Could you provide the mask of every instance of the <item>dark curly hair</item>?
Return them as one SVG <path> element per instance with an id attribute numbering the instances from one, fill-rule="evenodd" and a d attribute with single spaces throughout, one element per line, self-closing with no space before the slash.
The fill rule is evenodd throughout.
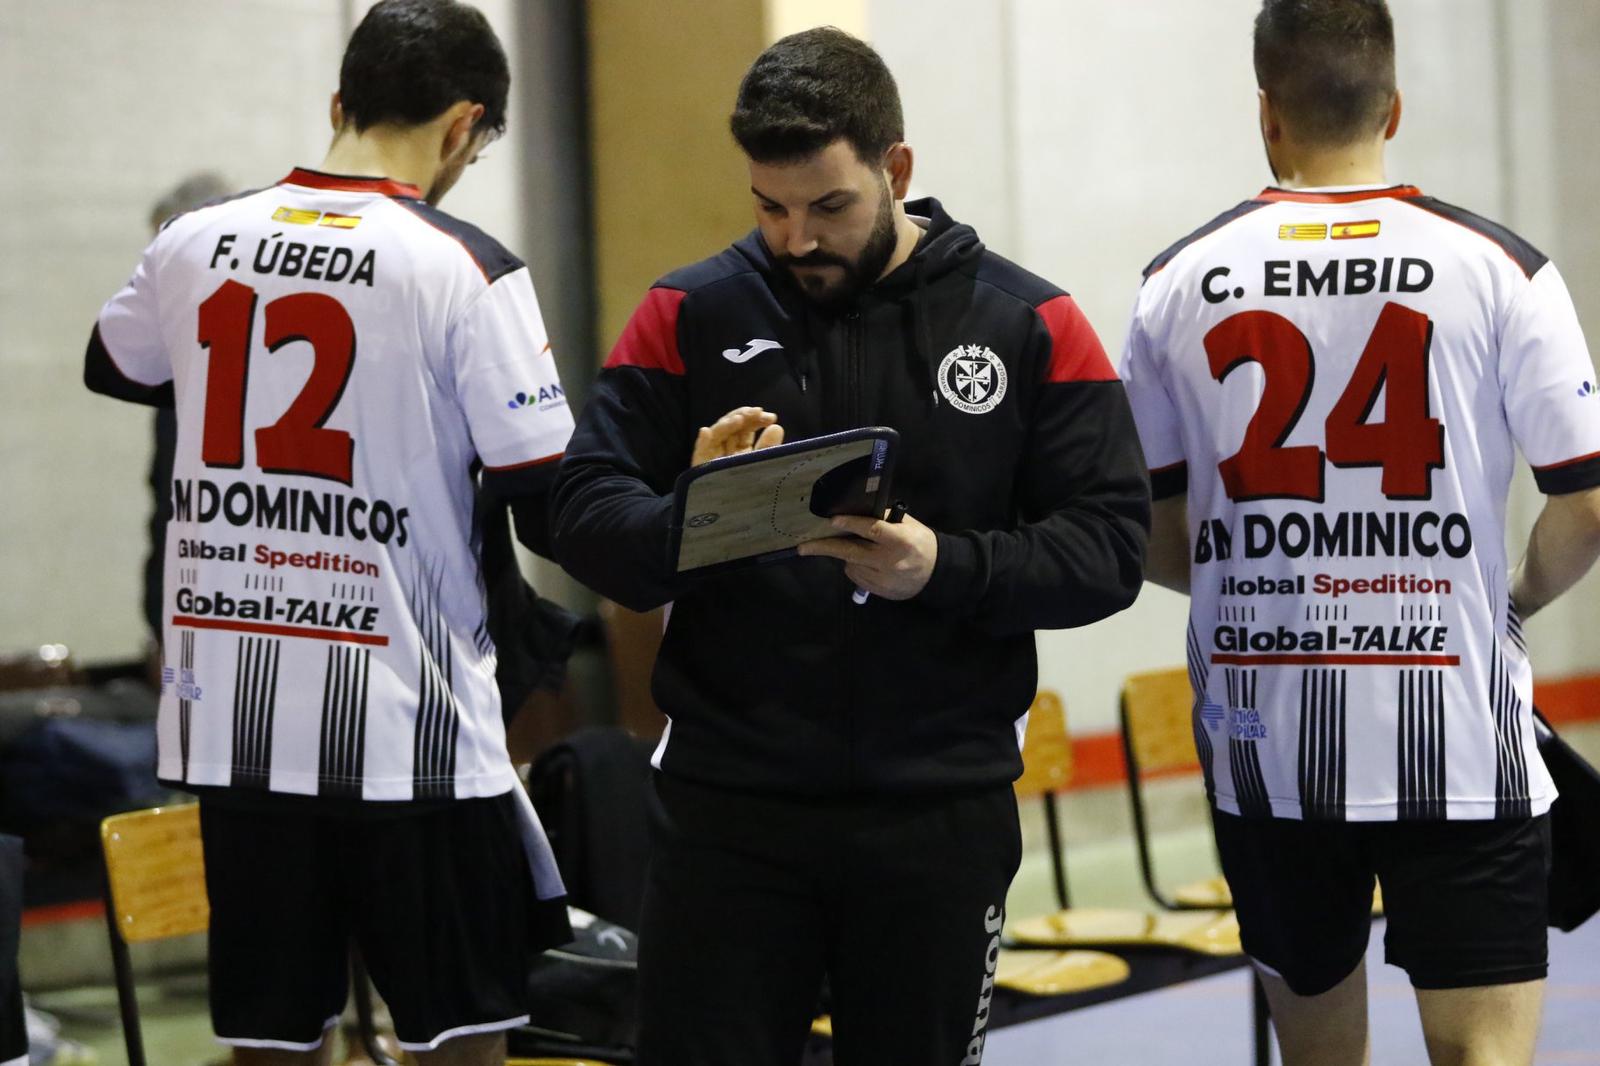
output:
<path id="1" fill-rule="evenodd" d="M 477 128 L 503 133 L 510 79 L 506 54 L 484 15 L 474 7 L 451 0 L 382 0 L 370 9 L 350 38 L 340 69 L 340 95 L 346 120 L 359 132 L 379 124 L 419 125 L 433 119 L 461 100 L 484 105 L 485 110 Z"/>
<path id="2" fill-rule="evenodd" d="M 734 138 L 749 157 L 762 163 L 782 163 L 805 158 L 843 137 L 863 163 L 876 164 L 891 146 L 904 139 L 904 125 L 898 87 L 881 57 L 866 43 L 835 27 L 822 27 L 788 35 L 761 53 L 741 82 L 730 124 Z"/>

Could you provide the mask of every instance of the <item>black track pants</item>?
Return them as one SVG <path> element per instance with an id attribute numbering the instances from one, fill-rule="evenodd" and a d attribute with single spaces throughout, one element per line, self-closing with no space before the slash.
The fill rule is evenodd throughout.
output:
<path id="1" fill-rule="evenodd" d="M 1021 859 L 1015 796 L 1009 786 L 950 795 L 834 800 L 756 796 L 706 787 L 657 774 L 652 802 L 653 855 L 640 932 L 641 1066 L 794 1066 L 801 1055 L 825 974 L 830 984 L 836 1066 L 977 1066 L 988 1013 L 990 977 L 1006 892 Z"/>

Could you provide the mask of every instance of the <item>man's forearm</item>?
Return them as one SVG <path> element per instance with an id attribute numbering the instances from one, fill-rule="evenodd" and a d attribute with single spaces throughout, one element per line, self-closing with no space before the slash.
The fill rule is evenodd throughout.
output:
<path id="1" fill-rule="evenodd" d="M 1518 611 L 1525 619 L 1542 609 L 1578 581 L 1600 557 L 1600 487 L 1568 494 L 1549 497 L 1534 526 L 1525 556 L 1512 575 L 1511 595 Z"/>

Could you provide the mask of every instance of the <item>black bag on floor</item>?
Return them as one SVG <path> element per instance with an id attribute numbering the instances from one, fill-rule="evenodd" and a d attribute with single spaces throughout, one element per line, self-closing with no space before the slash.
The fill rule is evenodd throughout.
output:
<path id="1" fill-rule="evenodd" d="M 568 909 L 575 940 L 537 956 L 527 985 L 530 1023 L 508 1035 L 508 1050 L 513 1057 L 552 1057 L 597 1059 L 606 1063 L 631 1064 L 637 1035 L 637 940 L 634 933 L 575 908 Z"/>
<path id="2" fill-rule="evenodd" d="M 1549 925 L 1570 933 L 1600 910 L 1600 821 L 1600 773 L 1558 735 L 1548 721 L 1535 709 L 1535 730 L 1539 752 L 1560 794 L 1550 811 L 1552 866 L 1549 881 Z"/>
<path id="3" fill-rule="evenodd" d="M 572 905 L 630 929 L 638 929 L 649 853 L 647 803 L 652 745 L 618 728 L 583 729 L 545 752 L 529 769 L 529 794 L 547 832 Z"/>

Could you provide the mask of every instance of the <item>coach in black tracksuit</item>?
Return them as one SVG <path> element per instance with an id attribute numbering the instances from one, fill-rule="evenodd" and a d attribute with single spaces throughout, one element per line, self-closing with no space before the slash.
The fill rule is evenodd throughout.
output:
<path id="1" fill-rule="evenodd" d="M 672 724 L 657 758 L 654 857 L 641 932 L 641 1064 L 794 1064 L 825 973 L 830 978 L 837 1062 L 974 1064 L 980 1059 L 1004 896 L 1021 854 L 1011 781 L 1021 772 L 1017 724 L 1036 692 L 1035 629 L 1085 625 L 1129 606 L 1141 580 L 1149 507 L 1145 468 L 1123 391 L 1089 326 L 1067 294 L 990 252 L 934 200 L 902 204 L 912 168 L 893 80 L 872 49 L 837 30 L 814 30 L 781 40 L 759 58 L 742 85 L 733 130 L 750 159 L 759 229 L 720 254 L 668 275 L 648 292 L 612 352 L 561 466 L 553 518 L 558 559 L 588 585 L 636 610 L 673 602 L 653 688 Z M 839 519 L 844 538 L 813 543 L 798 560 L 691 581 L 675 579 L 668 554 L 672 483 L 688 465 L 781 438 L 802 439 L 864 425 L 892 425 L 901 437 L 893 490 L 909 511 L 901 525 Z M 863 606 L 851 603 L 856 585 L 874 593 Z"/>

